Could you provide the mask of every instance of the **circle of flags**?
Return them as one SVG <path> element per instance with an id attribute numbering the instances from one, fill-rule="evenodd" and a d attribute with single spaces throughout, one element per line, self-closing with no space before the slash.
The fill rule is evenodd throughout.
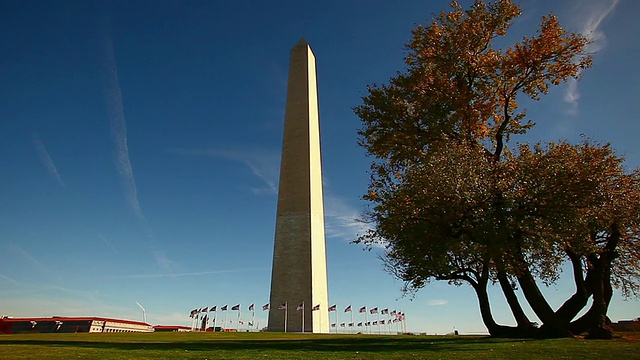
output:
<path id="1" fill-rule="evenodd" d="M 370 333 L 374 332 L 381 333 L 402 333 L 406 332 L 406 320 L 405 313 L 395 310 L 389 311 L 388 308 L 380 309 L 377 307 L 370 308 L 368 312 L 366 305 L 358 308 L 358 314 L 364 314 L 358 316 L 364 316 L 364 321 L 354 322 L 353 317 L 354 312 L 350 303 L 342 313 L 350 313 L 350 321 L 338 322 L 338 306 L 334 304 L 328 307 L 328 313 L 335 312 L 335 321 L 330 322 L 330 328 L 338 332 L 338 328 L 348 328 L 350 332 L 354 331 L 353 328 L 362 328 L 355 331 Z M 189 317 L 192 319 L 192 331 L 233 331 L 234 320 L 228 321 L 228 305 L 226 304 L 218 309 L 217 305 L 198 308 L 191 310 Z M 241 304 L 239 303 L 230 308 L 230 311 L 237 311 L 237 318 L 235 321 L 235 331 L 239 331 L 241 325 L 247 324 L 246 330 L 258 331 L 258 325 L 255 321 L 255 303 L 250 304 L 247 309 L 251 314 L 251 321 L 246 321 L 241 318 Z M 288 301 L 277 306 L 277 310 L 289 311 Z M 295 311 L 304 311 L 305 306 L 303 302 L 295 307 Z M 271 305 L 268 303 L 262 306 L 262 311 L 271 311 Z M 310 311 L 317 311 L 321 308 L 320 304 L 313 305 Z M 369 315 L 376 315 L 376 319 L 368 319 Z M 224 314 L 224 319 L 218 318 Z"/>

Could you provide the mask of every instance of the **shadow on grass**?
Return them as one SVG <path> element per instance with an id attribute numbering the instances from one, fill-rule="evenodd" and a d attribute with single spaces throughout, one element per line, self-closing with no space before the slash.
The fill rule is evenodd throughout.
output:
<path id="1" fill-rule="evenodd" d="M 420 351 L 435 352 L 462 351 L 468 352 L 483 351 L 484 347 L 476 345 L 520 342 L 524 340 L 505 339 L 452 337 L 435 338 L 429 337 L 402 338 L 394 337 L 343 337 L 345 338 L 313 339 L 260 340 L 242 339 L 208 339 L 188 341 L 164 342 L 143 341 L 137 342 L 115 341 L 81 341 L 71 340 L 33 339 L 15 340 L 3 339 L 0 344 L 49 346 L 123 350 L 145 350 L 160 351 L 164 350 L 215 351 L 251 350 L 256 351 L 288 351 L 373 352 L 379 353 L 390 352 Z"/>

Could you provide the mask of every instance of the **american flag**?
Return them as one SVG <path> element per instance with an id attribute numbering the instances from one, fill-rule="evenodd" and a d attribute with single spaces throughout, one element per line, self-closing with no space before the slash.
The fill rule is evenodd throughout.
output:
<path id="1" fill-rule="evenodd" d="M 359 327 L 361 327 L 363 323 L 361 322 L 360 322 L 356 325 Z"/>
<path id="2" fill-rule="evenodd" d="M 378 325 L 378 321 L 374 321 L 373 324 L 374 325 Z"/>
<path id="3" fill-rule="evenodd" d="M 320 310 L 320 305 L 318 304 L 319 305 L 313 306 L 312 311 L 315 311 Z"/>
<path id="4" fill-rule="evenodd" d="M 376 307 L 371 309 L 370 308 L 370 313 L 373 314 L 377 314 L 378 312 L 378 308 Z"/>
<path id="5" fill-rule="evenodd" d="M 331 327 L 336 327 L 336 325 L 337 324 L 333 323 L 332 322 Z"/>
<path id="6" fill-rule="evenodd" d="M 269 310 L 269 304 L 266 304 L 262 306 L 263 311 L 265 310 Z"/>
<path id="7" fill-rule="evenodd" d="M 385 320 L 380 320 L 380 324 L 384 325 L 385 324 Z"/>
<path id="8" fill-rule="evenodd" d="M 366 306 L 364 306 L 359 309 L 359 313 L 365 313 L 366 311 Z"/>
<path id="9" fill-rule="evenodd" d="M 299 304 L 296 308 L 297 311 L 303 310 L 304 308 L 304 303 L 300 303 L 302 304 Z"/>
<path id="10" fill-rule="evenodd" d="M 221 311 L 227 311 L 227 305 L 224 305 L 221 309 Z"/>
<path id="11" fill-rule="evenodd" d="M 341 327 L 345 327 L 345 323 L 341 323 L 340 325 Z"/>
<path id="12" fill-rule="evenodd" d="M 280 305 L 279 305 L 278 309 L 282 310 L 286 310 L 287 308 L 287 304 L 286 302 L 284 303 Z"/>
<path id="13" fill-rule="evenodd" d="M 253 303 L 249 306 L 248 310 L 250 311 L 254 311 L 254 304 Z"/>
<path id="14" fill-rule="evenodd" d="M 240 304 L 238 304 L 234 306 L 230 309 L 233 310 L 240 310 Z"/>
<path id="15" fill-rule="evenodd" d="M 389 313 L 389 312 L 388 308 L 384 308 L 386 309 L 381 310 L 381 314 L 386 315 L 384 314 L 388 315 Z"/>
<path id="16" fill-rule="evenodd" d="M 397 314 L 396 310 L 393 310 L 391 313 L 392 316 L 396 316 Z"/>
<path id="17" fill-rule="evenodd" d="M 334 305 L 330 306 L 328 309 L 329 312 L 334 311 L 336 311 L 337 307 L 335 303 Z"/>
<path id="18" fill-rule="evenodd" d="M 365 326 L 370 326 L 371 324 L 371 322 L 367 322 L 366 321 Z"/>
<path id="19" fill-rule="evenodd" d="M 353 327 L 354 325 L 354 323 L 349 323 L 348 325 L 349 327 Z"/>
<path id="20" fill-rule="evenodd" d="M 351 309 L 351 305 L 350 305 L 346 308 L 345 308 L 344 312 L 351 312 L 352 310 Z"/>
<path id="21" fill-rule="evenodd" d="M 208 311 L 208 307 L 205 307 L 201 309 L 201 312 L 207 312 Z"/>
<path id="22" fill-rule="evenodd" d="M 217 306 L 214 306 L 210 308 L 210 311 L 216 312 L 217 308 Z"/>

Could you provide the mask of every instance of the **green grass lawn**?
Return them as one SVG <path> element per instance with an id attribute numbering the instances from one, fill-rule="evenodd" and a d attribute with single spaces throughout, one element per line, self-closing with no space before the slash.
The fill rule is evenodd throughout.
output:
<path id="1" fill-rule="evenodd" d="M 107 333 L 103 334 L 42 334 L 0 335 L 0 359 L 309 359 L 539 359 L 640 359 L 640 340 L 634 333 L 608 341 L 571 339 L 537 340 L 495 339 L 479 336 L 417 336 L 306 334 L 253 333 Z"/>

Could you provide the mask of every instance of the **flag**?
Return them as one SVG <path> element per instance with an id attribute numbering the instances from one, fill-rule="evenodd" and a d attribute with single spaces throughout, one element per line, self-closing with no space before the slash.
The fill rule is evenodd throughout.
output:
<path id="1" fill-rule="evenodd" d="M 382 310 L 381 313 L 381 314 L 386 315 L 384 314 L 388 315 L 389 313 L 388 308 L 386 308 Z"/>
<path id="2" fill-rule="evenodd" d="M 370 313 L 373 314 L 377 314 L 378 312 L 378 308 L 376 307 L 371 309 L 370 308 Z"/>
<path id="3" fill-rule="evenodd" d="M 341 327 L 345 327 L 345 323 L 341 323 L 340 326 Z"/>
<path id="4" fill-rule="evenodd" d="M 313 306 L 312 311 L 315 311 L 320 310 L 320 305 L 318 304 L 319 305 Z"/>
<path id="5" fill-rule="evenodd" d="M 348 325 L 349 327 L 353 327 L 354 325 L 354 323 L 349 323 Z"/>
<path id="6" fill-rule="evenodd" d="M 384 325 L 385 324 L 385 320 L 380 320 L 380 324 Z"/>
<path id="7" fill-rule="evenodd" d="M 245 323 L 241 320 L 240 320 L 237 322 L 241 325 L 242 325 Z"/>
<path id="8" fill-rule="evenodd" d="M 190 317 L 192 318 L 197 314 L 198 310 L 196 309 L 192 310 L 190 313 Z"/>
<path id="9" fill-rule="evenodd" d="M 356 325 L 359 327 L 361 327 L 363 323 L 361 322 L 360 322 Z"/>
<path id="10" fill-rule="evenodd" d="M 391 313 L 392 316 L 396 316 L 397 314 L 396 310 L 393 310 Z"/>
<path id="11" fill-rule="evenodd" d="M 378 325 L 378 321 L 374 321 L 373 324 L 374 325 Z"/>
<path id="12" fill-rule="evenodd" d="M 282 310 L 286 310 L 287 308 L 287 304 L 286 302 L 284 303 L 280 305 L 279 305 L 278 309 Z"/>
<path id="13" fill-rule="evenodd" d="M 254 323 L 250 322 L 249 321 L 248 326 L 252 327 L 254 325 L 252 324 Z"/>
<path id="14" fill-rule="evenodd" d="M 224 305 L 221 309 L 221 311 L 227 311 L 227 305 Z"/>
<path id="15" fill-rule="evenodd" d="M 333 323 L 332 322 L 331 327 L 336 327 L 336 325 L 337 324 Z"/>
<path id="16" fill-rule="evenodd" d="M 239 312 L 240 308 L 240 304 L 238 304 L 234 306 L 230 309 L 233 310 L 238 310 Z"/>
<path id="17" fill-rule="evenodd" d="M 210 308 L 210 311 L 216 312 L 217 308 L 217 306 L 214 306 Z"/>
<path id="18" fill-rule="evenodd" d="M 350 304 L 347 308 L 345 308 L 344 312 L 350 312 L 352 311 L 351 306 Z"/>
<path id="19" fill-rule="evenodd" d="M 365 313 L 366 311 L 366 306 L 364 306 L 359 309 L 359 313 Z"/>
<path id="20" fill-rule="evenodd" d="M 265 310 L 269 310 L 269 306 L 270 304 L 268 303 L 262 306 L 262 308 L 263 312 Z"/>
<path id="21" fill-rule="evenodd" d="M 371 324 L 371 322 L 367 322 L 366 321 L 365 326 L 370 326 Z"/>
<path id="22" fill-rule="evenodd" d="M 328 308 L 328 310 L 329 312 L 334 311 L 336 311 L 337 306 L 335 304 L 331 306 Z"/>
<path id="23" fill-rule="evenodd" d="M 205 307 L 201 309 L 201 312 L 208 312 L 208 307 Z"/>
<path id="24" fill-rule="evenodd" d="M 296 311 L 299 311 L 304 309 L 304 303 L 299 304 L 296 308 Z"/>
<path id="25" fill-rule="evenodd" d="M 249 306 L 248 310 L 250 311 L 254 311 L 254 304 L 253 303 Z"/>

